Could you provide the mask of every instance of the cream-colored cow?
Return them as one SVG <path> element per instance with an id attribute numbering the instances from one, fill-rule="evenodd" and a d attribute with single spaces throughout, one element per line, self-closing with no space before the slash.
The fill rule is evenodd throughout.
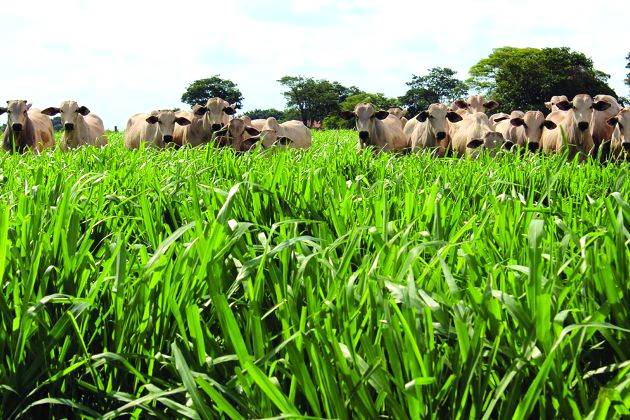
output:
<path id="1" fill-rule="evenodd" d="M 361 103 L 356 106 L 354 111 L 344 111 L 340 113 L 340 117 L 347 120 L 355 118 L 356 122 L 356 127 L 359 134 L 358 149 L 370 147 L 377 151 L 400 151 L 410 148 L 410 141 L 404 133 L 398 118 L 383 110 L 377 112 L 372 104 L 368 103 Z"/>
<path id="2" fill-rule="evenodd" d="M 79 106 L 76 101 L 63 101 L 59 107 L 50 107 L 43 110 L 42 113 L 51 117 L 61 113 L 61 120 L 64 130 L 60 145 L 61 149 L 65 151 L 83 146 L 90 146 L 103 147 L 107 145 L 107 139 L 104 134 L 105 131 L 103 122 L 100 117 L 92 113 L 86 106 Z"/>
<path id="3" fill-rule="evenodd" d="M 602 101 L 609 103 L 611 107 L 601 112 L 594 112 L 591 122 L 591 133 L 595 147 L 594 146 L 593 155 L 597 155 L 601 145 L 603 144 L 601 160 L 605 160 L 607 158 L 609 153 L 608 146 L 613 134 L 614 128 L 610 126 L 607 122 L 610 118 L 615 117 L 620 112 L 622 108 L 614 97 L 600 94 L 595 96 L 592 100 L 596 103 Z"/>
<path id="4" fill-rule="evenodd" d="M 560 96 L 554 96 L 547 102 L 545 102 L 545 106 L 552 112 L 558 112 L 556 111 L 563 112 L 557 107 L 557 103 L 567 101 L 568 103 L 568 100 L 567 96 L 563 95 L 558 95 Z"/>
<path id="5" fill-rule="evenodd" d="M 630 161 L 630 107 L 628 107 L 620 110 L 617 115 L 608 119 L 607 123 L 612 127 L 614 127 L 611 143 L 611 157 L 614 159 L 624 159 Z"/>
<path id="6" fill-rule="evenodd" d="M 500 133 L 492 130 L 488 116 L 482 112 L 478 112 L 465 117 L 462 121 L 452 125 L 451 127 L 454 132 L 451 133 L 453 150 L 460 155 L 475 155 L 485 148 L 494 154 L 501 149 L 511 149 L 514 145 L 512 142 L 506 141 Z"/>
<path id="7" fill-rule="evenodd" d="M 3 148 L 7 151 L 16 151 L 23 154 L 28 149 L 38 153 L 47 148 L 54 147 L 55 144 L 52 121 L 46 115 L 42 114 L 40 110 L 32 108 L 30 104 L 24 100 L 12 100 L 7 102 L 7 107 L 0 107 L 0 115 L 7 113 L 8 117 L 7 126 L 3 138 Z"/>
<path id="8" fill-rule="evenodd" d="M 485 113 L 495 109 L 499 106 L 499 103 L 493 100 L 487 101 L 480 95 L 471 95 L 467 101 L 460 99 L 456 101 L 451 105 L 451 109 L 463 116 L 480 112 Z"/>
<path id="9" fill-rule="evenodd" d="M 530 151 L 537 151 L 540 147 L 540 142 L 542 134 L 544 128 L 552 129 L 556 128 L 556 124 L 552 121 L 546 120 L 544 114 L 539 111 L 528 111 L 525 113 L 519 112 L 513 114 L 510 119 L 499 123 L 495 130 L 502 134 L 505 139 L 521 147 L 525 147 Z"/>
<path id="10" fill-rule="evenodd" d="M 310 130 L 300 121 L 294 120 L 285 122 L 280 125 L 274 116 L 266 119 L 251 120 L 251 126 L 260 132 L 259 138 L 264 148 L 268 148 L 275 145 L 286 146 L 293 148 L 310 148 L 312 141 L 312 135 Z M 244 140 L 248 140 L 247 134 Z"/>
<path id="11" fill-rule="evenodd" d="M 560 152 L 564 150 L 565 146 L 562 135 L 566 136 L 566 142 L 569 149 L 569 158 L 571 159 L 579 153 L 591 154 L 594 147 L 590 126 L 594 111 L 600 112 L 609 108 L 611 104 L 601 101 L 594 103 L 590 95 L 584 94 L 580 94 L 575 96 L 571 102 L 567 101 L 561 101 L 556 104 L 559 110 L 553 112 L 547 116 L 547 120 L 553 121 L 558 127 L 554 129 L 544 128 L 541 140 L 541 145 L 544 151 L 548 153 L 555 152 Z"/>
<path id="12" fill-rule="evenodd" d="M 423 111 L 417 116 L 409 121 L 405 126 L 404 133 L 410 140 L 411 150 L 416 151 L 422 149 L 437 149 L 437 156 L 445 156 L 450 147 L 451 139 L 450 134 L 450 123 L 457 123 L 463 119 L 460 115 L 453 111 L 449 111 L 445 105 L 441 104 L 431 104 L 427 110 Z"/>
<path id="13" fill-rule="evenodd" d="M 214 133 L 226 127 L 232 117 L 236 112 L 235 105 L 231 105 L 226 101 L 220 98 L 212 98 L 207 101 L 206 105 L 195 105 L 190 112 L 180 114 L 190 120 L 191 124 L 184 126 L 176 126 L 174 133 L 174 143 L 181 145 L 198 146 L 209 142 Z"/>
<path id="14" fill-rule="evenodd" d="M 398 118 L 401 122 L 402 127 L 404 128 L 408 121 L 406 117 L 408 111 L 403 109 L 399 107 L 393 107 L 388 109 L 388 113 Z"/>
<path id="15" fill-rule="evenodd" d="M 511 118 L 510 114 L 502 113 L 497 113 L 492 115 L 491 115 L 489 119 L 492 128 L 495 129 L 498 124 L 502 121 L 508 120 Z"/>
<path id="16" fill-rule="evenodd" d="M 176 124 L 184 126 L 190 124 L 190 120 L 180 114 L 179 115 L 171 110 L 157 110 L 150 113 L 141 113 L 133 115 L 128 121 L 125 136 L 125 146 L 130 149 L 136 149 L 140 147 L 141 142 L 146 142 L 147 146 L 151 147 L 164 148 L 167 144 L 175 142 L 173 135 Z"/>
<path id="17" fill-rule="evenodd" d="M 227 126 L 213 134 L 213 140 L 219 147 L 231 147 L 236 151 L 242 152 L 249 151 L 260 139 L 260 131 L 251 126 L 251 121 L 249 126 L 244 119 L 238 118 L 234 118 L 229 121 Z"/>

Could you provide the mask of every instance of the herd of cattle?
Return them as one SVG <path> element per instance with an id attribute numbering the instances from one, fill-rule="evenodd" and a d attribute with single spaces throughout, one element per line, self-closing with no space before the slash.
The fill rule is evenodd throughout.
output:
<path id="1" fill-rule="evenodd" d="M 433 149 L 439 157 L 454 153 L 460 155 L 474 155 L 485 149 L 493 153 L 499 150 L 520 148 L 531 151 L 542 150 L 547 153 L 561 152 L 568 148 L 569 157 L 595 155 L 602 146 L 602 158 L 630 158 L 630 108 L 622 108 L 612 96 L 604 95 L 590 96 L 582 93 L 569 101 L 566 96 L 554 96 L 546 105 L 551 112 L 546 116 L 540 111 L 514 111 L 510 114 L 499 113 L 488 117 L 487 113 L 499 105 L 494 101 L 486 101 L 479 95 L 470 96 L 467 101 L 457 100 L 449 106 L 442 104 L 433 104 L 409 120 L 405 117 L 406 111 L 396 107 L 386 111 L 378 110 L 370 103 L 361 103 L 352 111 L 341 112 L 341 118 L 356 120 L 360 148 L 371 148 L 377 151 L 417 151 L 423 149 Z M 136 114 L 129 118 L 125 132 L 125 146 L 130 149 L 138 149 L 143 142 L 150 146 L 161 148 L 169 146 L 196 146 L 211 142 L 243 152 L 249 150 L 259 143 L 266 148 L 276 145 L 298 148 L 310 148 L 312 138 L 310 130 L 300 121 L 289 121 L 281 124 L 274 118 L 252 120 L 246 116 L 235 118 L 236 108 L 223 99 L 213 97 L 204 105 L 196 105 L 189 111 L 160 110 Z M 0 114 L 8 113 L 8 121 L 3 144 L 5 150 L 23 152 L 29 148 L 37 152 L 55 145 L 52 122 L 49 117 L 60 114 L 64 130 L 61 140 L 61 149 L 66 150 L 88 145 L 101 147 L 108 144 L 102 120 L 88 109 L 74 101 L 65 101 L 60 106 L 37 110 L 24 100 L 7 101 L 7 107 L 0 107 Z"/>

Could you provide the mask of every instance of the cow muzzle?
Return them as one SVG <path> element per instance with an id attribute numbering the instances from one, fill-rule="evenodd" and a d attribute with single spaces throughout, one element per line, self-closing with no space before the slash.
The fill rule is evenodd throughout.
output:
<path id="1" fill-rule="evenodd" d="M 446 133 L 444 132 L 438 132 L 436 135 L 436 139 L 439 140 L 444 140 L 446 137 Z"/>
<path id="2" fill-rule="evenodd" d="M 64 125 L 64 129 L 67 131 L 73 131 L 74 129 L 74 124 L 72 123 L 65 123 Z"/>
<path id="3" fill-rule="evenodd" d="M 587 130 L 589 127 L 589 123 L 587 122 L 579 122 L 578 125 L 579 130 L 583 132 Z"/>
<path id="4" fill-rule="evenodd" d="M 18 132 L 22 131 L 23 127 L 22 124 L 18 123 L 13 123 L 12 126 L 12 130 Z"/>
<path id="5" fill-rule="evenodd" d="M 163 138 L 164 141 L 168 143 L 168 142 L 172 142 L 173 140 L 173 136 L 171 135 L 164 135 Z"/>
<path id="6" fill-rule="evenodd" d="M 364 141 L 370 140 L 369 139 L 369 132 L 365 131 L 361 131 L 360 133 L 359 131 L 359 138 Z"/>
<path id="7" fill-rule="evenodd" d="M 533 152 L 534 152 L 538 151 L 540 147 L 539 143 L 535 143 L 531 142 L 527 144 L 527 147 L 528 151 Z"/>
<path id="8" fill-rule="evenodd" d="M 212 126 L 211 127 L 213 131 L 217 131 L 222 130 L 220 129 L 224 126 L 221 124 L 212 124 Z"/>

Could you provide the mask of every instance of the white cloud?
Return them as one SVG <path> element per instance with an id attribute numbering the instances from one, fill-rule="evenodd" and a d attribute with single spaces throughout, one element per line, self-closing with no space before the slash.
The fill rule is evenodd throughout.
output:
<path id="1" fill-rule="evenodd" d="M 593 1 L 575 0 L 568 7 L 566 2 L 500 0 L 423 2 L 408 0 L 389 3 L 378 0 L 315 0 L 210 2 L 194 0 L 185 3 L 145 0 L 96 2 L 85 0 L 57 2 L 30 0 L 28 9 L 13 2 L 3 6 L 2 22 L 4 63 L 0 68 L 0 99 L 25 98 L 40 107 L 53 105 L 64 99 L 76 98 L 101 115 L 108 126 L 124 126 L 127 117 L 135 112 L 170 106 L 180 106 L 179 99 L 187 84 L 196 79 L 218 73 L 238 83 L 245 97 L 245 108 L 282 107 L 284 102 L 277 79 L 286 74 L 301 74 L 330 79 L 391 95 L 401 95 L 412 73 L 418 74 L 435 65 L 455 68 L 464 78 L 469 67 L 497 46 L 567 46 L 591 56 L 597 68 L 612 74 L 611 84 L 620 93 L 628 93 L 624 85 L 625 65 L 630 29 L 626 21 L 630 13 L 630 1 L 612 0 L 604 5 Z"/>

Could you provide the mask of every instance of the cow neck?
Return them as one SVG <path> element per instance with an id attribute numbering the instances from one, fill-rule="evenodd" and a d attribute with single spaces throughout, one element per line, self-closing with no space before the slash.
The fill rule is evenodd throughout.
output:
<path id="1" fill-rule="evenodd" d="M 64 130 L 63 141 L 65 147 L 77 147 L 81 144 L 81 140 L 87 139 L 87 125 L 83 115 L 78 114 L 77 123 L 74 130 L 70 131 Z"/>
<path id="2" fill-rule="evenodd" d="M 564 121 L 563 127 L 567 136 L 567 140 L 569 145 L 582 149 L 584 142 L 588 140 L 588 136 L 590 136 L 590 130 L 586 130 L 582 132 L 579 128 L 575 120 L 575 114 L 573 110 L 569 110 L 566 115 Z M 564 140 L 561 138 L 562 142 Z"/>
<path id="3" fill-rule="evenodd" d="M 383 149 L 389 146 L 386 140 L 385 131 L 385 125 L 382 120 L 376 119 L 373 128 L 369 134 L 370 137 L 369 140 L 370 145 L 377 147 L 379 149 Z"/>

